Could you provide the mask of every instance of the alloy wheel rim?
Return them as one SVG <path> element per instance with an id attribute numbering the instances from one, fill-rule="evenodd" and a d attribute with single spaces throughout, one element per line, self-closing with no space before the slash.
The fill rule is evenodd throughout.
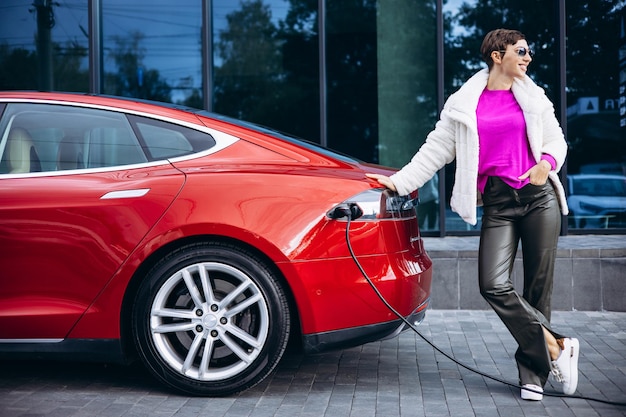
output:
<path id="1" fill-rule="evenodd" d="M 184 376 L 201 381 L 213 381 L 226 379 L 238 375 L 252 364 L 261 352 L 267 340 L 269 331 L 269 308 L 260 288 L 251 278 L 242 271 L 229 265 L 213 262 L 204 262 L 188 266 L 172 274 L 158 290 L 151 307 L 150 318 L 150 329 L 152 340 L 159 355 L 168 365 Z"/>

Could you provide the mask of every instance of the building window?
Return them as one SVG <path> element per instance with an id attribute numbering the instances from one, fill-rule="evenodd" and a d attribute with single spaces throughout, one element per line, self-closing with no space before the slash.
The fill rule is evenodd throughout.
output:
<path id="1" fill-rule="evenodd" d="M 528 72 L 553 102 L 569 144 L 568 158 L 562 172 L 572 212 L 564 225 L 574 233 L 626 229 L 626 204 L 622 193 L 626 170 L 626 7 L 623 0 L 546 2 L 538 15 L 535 2 L 460 0 L 333 1 L 251 0 L 154 0 L 148 3 L 140 0 L 14 0 L 0 4 L 0 90 L 31 90 L 87 92 L 96 85 L 101 93 L 177 103 L 199 108 L 207 106 L 218 113 L 264 125 L 318 143 L 366 161 L 399 168 L 406 164 L 438 120 L 441 103 L 483 65 L 478 51 L 485 33 L 497 27 L 520 29 L 537 55 Z M 454 162 L 421 190 L 424 235 L 479 234 L 480 223 L 472 228 L 450 210 L 450 197 L 454 179 Z M 90 38 L 90 5 L 98 3 L 102 37 Z M 92 57 L 101 57 L 102 68 L 89 68 L 89 46 L 95 47 Z M 202 31 L 203 25 L 212 30 L 208 36 Z M 203 64 L 203 53 L 213 53 Z"/>
<path id="2" fill-rule="evenodd" d="M 202 108 L 201 46 L 201 0 L 153 0 L 148 3 L 138 0 L 102 0 L 102 17 L 104 77 L 103 93 L 108 94 L 184 104 Z"/>
<path id="3" fill-rule="evenodd" d="M 29 90 L 87 92 L 89 88 L 88 45 L 88 24 L 87 3 L 83 0 L 66 0 L 61 3 L 52 1 L 15 0 L 0 4 L 0 13 L 2 20 L 0 27 L 0 90 Z"/>
<path id="4" fill-rule="evenodd" d="M 213 0 L 214 78 L 213 109 L 218 113 L 268 126 L 319 143 L 320 139 L 318 55 L 317 4 L 310 2 L 303 3 L 301 8 L 289 8 L 289 1 L 252 1 L 234 2 L 230 0 Z"/>
<path id="5" fill-rule="evenodd" d="M 371 120 L 376 122 L 378 127 L 375 144 L 378 158 L 373 161 L 387 166 L 402 167 L 423 143 L 427 135 L 434 125 L 438 116 L 437 89 L 436 6 L 435 2 L 418 2 L 411 0 L 405 0 L 396 2 L 379 2 L 376 17 L 375 67 L 376 71 L 376 96 L 372 95 L 377 101 L 374 108 L 375 113 Z M 433 232 L 439 230 L 439 205 L 438 174 L 419 190 L 420 204 L 418 211 L 421 230 L 425 232 Z"/>
<path id="6" fill-rule="evenodd" d="M 626 125 L 626 7 L 618 8 L 616 2 L 594 2 L 593 7 L 585 2 L 568 1 L 566 5 L 568 13 L 567 84 L 567 118 L 569 151 L 567 168 L 570 214 L 567 219 L 570 230 L 626 228 Z"/>

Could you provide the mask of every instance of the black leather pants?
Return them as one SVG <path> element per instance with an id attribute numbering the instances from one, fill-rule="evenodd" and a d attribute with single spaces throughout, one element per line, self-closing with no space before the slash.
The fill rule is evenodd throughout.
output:
<path id="1" fill-rule="evenodd" d="M 554 334 L 557 339 L 563 337 L 550 329 L 551 301 L 554 266 L 561 221 L 561 215 L 555 193 L 550 181 L 541 186 L 528 185 L 519 190 L 514 189 L 496 177 L 489 177 L 483 196 L 483 209 L 482 226 L 479 250 L 479 280 L 480 292 L 502 320 L 518 344 L 518 349 L 515 356 L 517 362 L 521 384 L 533 384 L 544 387 L 550 371 L 550 358 L 542 326 Z M 522 296 L 514 288 L 511 278 L 516 252 L 520 241 L 522 245 L 524 277 L 524 286 Z"/>

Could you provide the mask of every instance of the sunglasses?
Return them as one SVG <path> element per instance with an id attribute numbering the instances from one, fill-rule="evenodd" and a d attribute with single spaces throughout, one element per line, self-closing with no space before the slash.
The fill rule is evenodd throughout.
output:
<path id="1" fill-rule="evenodd" d="M 520 48 L 516 48 L 515 51 L 517 53 L 518 57 L 525 57 L 527 53 L 532 59 L 534 57 L 534 53 L 528 48 L 528 49 L 524 47 L 518 47 Z M 503 56 L 506 51 L 507 50 L 501 50 L 497 52 L 499 52 L 503 54 Z"/>

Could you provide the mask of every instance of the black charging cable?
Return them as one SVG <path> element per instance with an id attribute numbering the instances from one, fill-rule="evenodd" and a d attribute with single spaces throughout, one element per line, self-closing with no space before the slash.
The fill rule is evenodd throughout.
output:
<path id="1" fill-rule="evenodd" d="M 494 376 L 485 373 L 461 362 L 456 359 L 451 355 L 444 351 L 419 332 L 413 323 L 409 322 L 406 318 L 395 309 L 390 304 L 384 297 L 364 270 L 357 258 L 353 250 L 350 240 L 350 226 L 352 218 L 355 218 L 354 208 L 349 207 L 342 207 L 335 211 L 331 218 L 336 218 L 347 217 L 347 223 L 345 235 L 346 243 L 352 258 L 363 276 L 385 306 L 421 338 L 435 350 L 458 365 L 468 370 L 484 377 L 518 389 L 524 389 L 528 391 L 553 397 L 562 397 L 587 400 L 618 406 L 626 406 L 626 402 L 619 402 L 577 395 L 567 395 L 562 393 L 550 392 L 542 392 L 530 389 Z"/>

